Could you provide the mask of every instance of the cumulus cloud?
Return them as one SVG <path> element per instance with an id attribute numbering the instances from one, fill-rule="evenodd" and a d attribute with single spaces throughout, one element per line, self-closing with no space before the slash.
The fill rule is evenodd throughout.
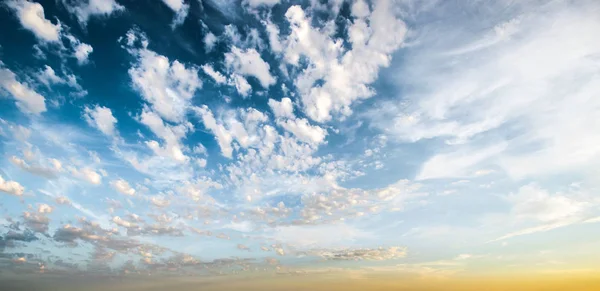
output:
<path id="1" fill-rule="evenodd" d="M 231 48 L 231 52 L 225 54 L 225 63 L 229 70 L 240 75 L 254 77 L 259 81 L 263 88 L 267 88 L 275 83 L 276 81 L 275 77 L 270 72 L 270 65 L 264 61 L 258 52 L 254 49 L 248 49 L 244 50 L 234 46 Z"/>
<path id="2" fill-rule="evenodd" d="M 102 176 L 92 169 L 88 167 L 84 167 L 79 169 L 75 168 L 72 168 L 71 171 L 72 175 L 77 178 L 85 181 L 90 183 L 94 185 L 100 185 L 102 181 Z"/>
<path id="3" fill-rule="evenodd" d="M 60 163 L 52 162 L 54 160 L 49 160 L 49 165 L 31 165 L 26 162 L 22 159 L 15 156 L 11 156 L 10 160 L 12 163 L 23 170 L 35 175 L 37 175 L 48 179 L 52 179 L 57 178 L 62 167 Z"/>
<path id="4" fill-rule="evenodd" d="M 165 4 L 176 13 L 175 17 L 173 21 L 172 26 L 173 28 L 183 23 L 184 22 L 189 10 L 189 4 L 187 4 L 182 0 L 163 0 L 164 5 Z"/>
<path id="5" fill-rule="evenodd" d="M 214 70 L 214 68 L 210 65 L 206 64 L 201 66 L 204 72 L 205 73 L 209 76 L 218 84 L 222 84 L 226 83 L 227 80 L 225 76 L 219 72 Z"/>
<path id="6" fill-rule="evenodd" d="M 96 128 L 104 134 L 108 136 L 113 136 L 116 134 L 115 129 L 115 124 L 117 123 L 117 119 L 113 115 L 111 109 L 103 106 L 96 105 L 92 108 L 88 107 L 85 107 L 84 112 L 84 118 L 89 125 Z"/>
<path id="7" fill-rule="evenodd" d="M 302 67 L 303 62 L 299 61 L 304 57 L 308 64 L 295 78 L 294 82 L 300 94 L 305 113 L 312 119 L 319 122 L 329 121 L 332 117 L 332 113 L 347 117 L 353 111 L 349 108 L 353 102 L 373 96 L 375 92 L 368 86 L 376 80 L 380 68 L 389 66 L 391 59 L 391 54 L 399 48 L 403 42 L 407 30 L 404 23 L 394 13 L 389 1 L 384 0 L 375 2 L 374 9 L 367 18 L 355 18 L 348 29 L 349 40 L 352 45 L 352 49 L 345 49 L 340 40 L 333 37 L 331 29 L 320 29 L 312 26 L 312 19 L 306 15 L 300 6 L 291 6 L 284 15 L 290 24 L 290 33 L 285 39 L 284 61 L 293 66 Z"/>
<path id="8" fill-rule="evenodd" d="M 25 189 L 22 185 L 15 181 L 5 180 L 0 174 L 0 191 L 7 193 L 12 195 L 19 196 L 23 195 Z"/>
<path id="9" fill-rule="evenodd" d="M 132 80 L 134 88 L 140 92 L 142 96 L 150 105 L 153 110 L 166 120 L 173 122 L 182 122 L 188 106 L 197 89 L 201 87 L 202 83 L 198 76 L 198 69 L 194 67 L 188 67 L 176 60 L 172 62 L 166 57 L 147 49 L 147 40 L 145 40 L 145 36 L 131 30 L 127 35 L 129 47 L 137 41 L 142 41 L 142 47 L 138 49 L 131 47 L 130 52 L 137 57 L 137 63 L 129 70 L 129 74 Z"/>
<path id="10" fill-rule="evenodd" d="M 136 191 L 130 186 L 128 182 L 122 179 L 118 179 L 120 180 L 115 180 L 110 183 L 113 188 L 121 193 L 127 195 L 132 196 L 134 195 Z"/>
<path id="11" fill-rule="evenodd" d="M 11 71 L 2 67 L 0 63 L 0 92 L 4 93 L 15 99 L 17 107 L 22 111 L 26 113 L 39 114 L 46 111 L 45 98 L 41 95 L 29 87 L 27 84 L 19 82 L 16 78 L 15 74 Z"/>
<path id="12" fill-rule="evenodd" d="M 5 4 L 15 12 L 22 26 L 34 33 L 35 36 L 40 40 L 46 42 L 60 42 L 61 27 L 60 23 L 54 25 L 52 22 L 45 18 L 44 7 L 40 4 L 35 2 L 25 1 L 9 1 Z"/>
<path id="13" fill-rule="evenodd" d="M 290 98 L 285 97 L 280 100 L 282 101 L 278 101 L 273 99 L 269 99 L 268 104 L 275 116 L 275 117 L 280 118 L 295 118 L 293 104 Z"/>
<path id="14" fill-rule="evenodd" d="M 49 218 L 43 212 L 39 213 L 29 212 L 27 211 L 23 213 L 23 219 L 25 224 L 36 232 L 45 233 L 48 231 L 48 227 L 50 222 Z"/>
<path id="15" fill-rule="evenodd" d="M 80 43 L 75 47 L 74 56 L 77 60 L 79 65 L 82 65 L 88 63 L 88 59 L 89 55 L 93 52 L 93 48 L 90 44 Z"/>

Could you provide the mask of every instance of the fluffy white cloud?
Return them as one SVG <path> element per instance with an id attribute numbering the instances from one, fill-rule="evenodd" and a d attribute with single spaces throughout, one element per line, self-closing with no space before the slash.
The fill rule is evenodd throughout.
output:
<path id="1" fill-rule="evenodd" d="M 269 99 L 268 104 L 276 117 L 279 118 L 295 118 L 293 105 L 291 99 L 286 97 L 281 99 L 281 101 L 277 101 L 273 99 Z"/>
<path id="2" fill-rule="evenodd" d="M 256 50 L 252 48 L 244 50 L 237 47 L 233 46 L 230 52 L 225 54 L 225 63 L 229 70 L 235 73 L 245 76 L 251 76 L 257 78 L 263 88 L 267 88 L 272 85 L 275 84 L 276 80 L 271 74 L 269 64 L 264 61 Z"/>
<path id="3" fill-rule="evenodd" d="M 112 13 L 124 10 L 125 8 L 117 3 L 115 0 L 86 0 L 80 1 L 62 0 L 65 7 L 69 12 L 75 14 L 80 23 L 86 24 L 91 17 L 97 16 L 109 17 Z"/>
<path id="4" fill-rule="evenodd" d="M 184 162 L 188 160 L 188 158 L 183 152 L 184 147 L 181 143 L 181 140 L 192 127 L 189 123 L 172 126 L 165 123 L 155 112 L 144 109 L 140 117 L 140 122 L 148 127 L 157 137 L 161 138 L 165 143 L 161 146 L 157 141 L 151 140 L 146 142 L 149 148 L 153 150 L 156 155 L 161 156 L 169 157 L 178 162 Z"/>
<path id="5" fill-rule="evenodd" d="M 243 76 L 237 74 L 233 74 L 230 83 L 234 85 L 239 94 L 245 97 L 251 92 L 252 88 L 251 86 Z"/>
<path id="6" fill-rule="evenodd" d="M 23 27 L 31 31 L 40 40 L 48 42 L 59 42 L 60 38 L 61 28 L 60 24 L 53 24 L 52 22 L 45 18 L 44 9 L 41 4 L 33 2 L 20 0 L 22 1 L 9 1 L 6 3 L 8 7 L 15 11 L 20 22 Z"/>
<path id="7" fill-rule="evenodd" d="M 213 50 L 218 39 L 212 32 L 208 32 L 203 39 L 206 52 L 210 52 Z"/>
<path id="8" fill-rule="evenodd" d="M 53 163 L 51 159 L 42 164 L 37 164 L 31 165 L 26 162 L 22 159 L 15 156 L 13 156 L 9 159 L 12 163 L 23 170 L 36 175 L 50 179 L 57 178 L 62 167 L 60 164 Z"/>
<path id="9" fill-rule="evenodd" d="M 210 65 L 206 64 L 201 66 L 203 71 L 209 76 L 218 84 L 222 84 L 226 83 L 227 80 L 225 76 L 219 72 L 215 71 L 213 67 Z"/>
<path id="10" fill-rule="evenodd" d="M 310 125 L 308 120 L 304 118 L 293 119 L 281 120 L 276 123 L 286 130 L 292 133 L 295 137 L 304 142 L 317 145 L 324 142 L 327 134 L 326 130 L 318 126 Z"/>
<path id="11" fill-rule="evenodd" d="M 289 8 L 285 15 L 291 27 L 291 31 L 285 40 L 285 51 L 284 58 L 287 63 L 296 66 L 301 66 L 300 58 L 305 57 L 309 65 L 300 71 L 294 82 L 300 94 L 305 113 L 313 120 L 321 122 L 331 120 L 331 113 L 340 114 L 346 116 L 351 114 L 350 106 L 354 101 L 371 97 L 375 93 L 368 85 L 376 80 L 380 68 L 389 66 L 391 59 L 391 54 L 398 49 L 403 42 L 407 30 L 404 23 L 395 16 L 389 0 L 376 1 L 373 10 L 366 19 L 358 18 L 353 20 L 348 30 L 349 40 L 352 44 L 352 49 L 345 49 L 341 39 L 333 39 L 334 27 L 331 23 L 323 29 L 319 29 L 312 26 L 312 20 L 305 13 L 300 6 L 293 6 Z"/>
<path id="12" fill-rule="evenodd" d="M 171 9 L 176 13 L 176 15 L 173 21 L 172 26 L 173 27 L 175 27 L 183 23 L 189 11 L 189 5 L 185 3 L 184 4 L 184 0 L 163 0 L 163 4 L 164 3 Z"/>
<path id="13" fill-rule="evenodd" d="M 115 180 L 110 183 L 113 188 L 123 194 L 131 196 L 135 194 L 136 191 L 130 186 L 128 182 L 122 179 L 118 179 L 120 180 Z"/>
<path id="14" fill-rule="evenodd" d="M 51 213 L 53 211 L 53 207 L 52 207 L 47 204 L 39 204 L 38 207 L 37 212 L 43 214 Z"/>
<path id="15" fill-rule="evenodd" d="M 93 52 L 93 48 L 89 45 L 84 43 L 79 43 L 75 48 L 75 50 L 74 55 L 78 62 L 78 64 L 82 65 L 87 63 L 89 55 Z"/>
<path id="16" fill-rule="evenodd" d="M 42 83 L 48 87 L 53 84 L 61 84 L 66 82 L 65 80 L 58 76 L 57 76 L 55 72 L 50 66 L 46 65 L 42 71 L 37 75 L 37 79 Z"/>
<path id="17" fill-rule="evenodd" d="M 198 76 L 198 70 L 194 67 L 187 67 L 176 60 L 172 62 L 166 57 L 158 54 L 146 48 L 147 44 L 144 37 L 130 31 L 128 34 L 128 44 L 133 44 L 133 42 L 139 39 L 142 43 L 142 49 L 129 49 L 138 58 L 138 62 L 129 71 L 134 86 L 142 95 L 142 96 L 161 117 L 172 122 L 180 122 L 184 120 L 185 114 L 190 101 L 197 89 L 201 87 L 202 83 Z"/>
<path id="18" fill-rule="evenodd" d="M 84 118 L 89 125 L 98 129 L 104 134 L 108 136 L 113 136 L 116 134 L 115 129 L 115 124 L 117 123 L 117 119 L 112 115 L 112 111 L 106 107 L 96 105 L 94 108 L 85 107 L 84 112 Z"/>
<path id="19" fill-rule="evenodd" d="M 22 111 L 26 113 L 39 114 L 46 111 L 45 98 L 41 95 L 29 87 L 27 84 L 17 81 L 15 74 L 10 70 L 0 67 L 0 87 L 1 91 L 7 94 L 15 99 L 18 108 Z"/>
<path id="20" fill-rule="evenodd" d="M 100 185 L 102 181 L 102 176 L 95 171 L 87 167 L 84 167 L 80 169 L 72 168 L 71 171 L 72 175 L 75 177 L 88 182 L 94 185 Z"/>
<path id="21" fill-rule="evenodd" d="M 4 180 L 4 179 L 0 174 L 0 191 L 7 193 L 12 195 L 19 196 L 23 195 L 25 189 L 22 185 L 15 181 L 10 181 Z"/>

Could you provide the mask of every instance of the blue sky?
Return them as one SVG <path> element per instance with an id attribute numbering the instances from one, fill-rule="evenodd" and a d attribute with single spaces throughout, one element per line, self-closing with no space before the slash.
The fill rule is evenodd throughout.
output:
<path id="1" fill-rule="evenodd" d="M 597 259 L 599 210 L 600 121 L 600 21 L 597 1 L 362 1 L 289 1 L 267 0 L 220 1 L 173 0 L 153 1 L 41 1 L 9 0 L 0 5 L 0 69 L 0 268 L 17 273 L 89 273 L 106 275 L 187 272 L 205 274 L 263 270 L 282 272 L 326 268 L 381 268 L 450 274 L 516 266 L 573 269 L 590 268 Z"/>

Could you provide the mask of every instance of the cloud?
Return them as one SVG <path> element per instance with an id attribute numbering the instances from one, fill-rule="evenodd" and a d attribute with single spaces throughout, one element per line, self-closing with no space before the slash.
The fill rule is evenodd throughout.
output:
<path id="1" fill-rule="evenodd" d="M 47 204 L 39 204 L 38 207 L 37 212 L 41 214 L 46 214 L 50 213 L 55 209 Z"/>
<path id="2" fill-rule="evenodd" d="M 15 74 L 8 69 L 2 68 L 0 63 L 0 86 L 1 92 L 5 93 L 14 98 L 19 109 L 25 113 L 38 114 L 46 111 L 45 98 L 41 95 L 29 87 L 27 84 L 17 81 Z"/>
<path id="3" fill-rule="evenodd" d="M 111 109 L 103 106 L 96 105 L 92 108 L 89 107 L 85 107 L 84 112 L 84 118 L 89 125 L 98 129 L 104 134 L 108 136 L 115 136 L 115 124 L 117 123 L 117 119 L 113 115 Z"/>
<path id="4" fill-rule="evenodd" d="M 296 119 L 288 119 L 279 121 L 276 123 L 286 130 L 290 132 L 300 140 L 307 143 L 317 145 L 321 143 L 326 139 L 327 131 L 320 127 L 314 125 L 310 125 L 308 120 L 303 118 L 298 118 Z"/>
<path id="5" fill-rule="evenodd" d="M 174 28 L 177 26 L 182 24 L 187 16 L 189 9 L 189 5 L 184 3 L 184 0 L 163 0 L 164 5 L 165 4 L 176 13 L 175 17 L 171 26 Z"/>
<path id="6" fill-rule="evenodd" d="M 273 99 L 269 99 L 268 104 L 271 109 L 273 112 L 276 118 L 295 118 L 293 105 L 291 99 L 286 97 L 281 99 L 281 101 L 277 101 Z"/>
<path id="7" fill-rule="evenodd" d="M 270 72 L 270 65 L 263 60 L 258 52 L 254 49 L 248 49 L 244 50 L 234 46 L 231 48 L 231 52 L 225 54 L 225 63 L 229 70 L 239 75 L 255 77 L 260 83 L 263 88 L 267 88 L 275 83 L 276 81 L 275 77 Z"/>
<path id="8" fill-rule="evenodd" d="M 227 80 L 225 76 L 219 72 L 215 71 L 213 67 L 210 65 L 206 64 L 201 66 L 204 72 L 208 75 L 218 84 L 222 84 L 226 83 Z"/>
<path id="9" fill-rule="evenodd" d="M 40 40 L 46 42 L 60 42 L 61 24 L 54 24 L 45 18 L 44 9 L 42 5 L 38 3 L 27 1 L 10 1 L 5 4 L 10 8 L 15 11 L 20 22 L 23 27 L 31 31 Z"/>
<path id="10" fill-rule="evenodd" d="M 152 51 L 147 49 L 147 42 L 144 35 L 130 30 L 128 33 L 128 44 L 130 47 L 129 51 L 137 58 L 137 63 L 129 69 L 129 74 L 132 80 L 134 88 L 139 91 L 142 96 L 159 115 L 166 120 L 173 122 L 179 122 L 183 121 L 188 106 L 197 89 L 201 88 L 202 83 L 198 76 L 198 69 L 195 67 L 188 67 L 176 60 L 171 62 L 166 56 L 159 55 Z M 135 41 L 142 41 L 142 48 L 133 48 L 132 46 Z"/>
<path id="11" fill-rule="evenodd" d="M 300 73 L 295 78 L 294 82 L 300 94 L 303 108 L 307 116 L 318 122 L 324 122 L 332 119 L 331 113 L 339 114 L 343 117 L 352 114 L 350 107 L 353 102 L 374 96 L 374 92 L 369 86 L 377 77 L 380 68 L 389 66 L 392 53 L 399 48 L 403 41 L 407 30 L 405 24 L 394 15 L 394 10 L 390 5 L 390 1 L 382 0 L 374 3 L 374 9 L 366 19 L 358 18 L 352 20 L 348 29 L 349 41 L 352 45 L 352 49 L 345 49 L 341 42 L 333 37 L 333 30 L 325 28 L 319 29 L 312 26 L 312 19 L 306 15 L 300 6 L 295 5 L 289 8 L 285 14 L 286 19 L 290 24 L 290 33 L 285 39 L 284 60 L 290 65 L 301 68 Z M 308 67 L 302 68 L 300 60 L 304 56 Z"/>
<path id="12" fill-rule="evenodd" d="M 534 184 L 529 184 L 519 188 L 518 192 L 510 194 L 507 198 L 512 204 L 512 208 L 511 213 L 518 219 L 531 219 L 542 222 L 553 222 L 562 220 L 566 220 L 579 217 L 583 215 L 590 205 L 588 201 L 581 201 L 572 193 L 559 193 L 551 194 L 546 190 Z"/>
<path id="13" fill-rule="evenodd" d="M 132 196 L 134 195 L 136 191 L 130 186 L 128 182 L 122 179 L 118 179 L 120 180 L 115 180 L 110 183 L 113 188 L 121 193 L 127 195 Z"/>
<path id="14" fill-rule="evenodd" d="M 401 142 L 412 142 L 433 139 L 447 143 L 440 149 L 447 157 L 451 155 L 459 156 L 468 152 L 483 156 L 469 166 L 488 163 L 497 165 L 512 178 L 518 180 L 568 172 L 589 173 L 597 162 L 600 153 L 595 145 L 600 139 L 598 124 L 593 118 L 600 112 L 600 102 L 593 98 L 600 89 L 600 82 L 597 77 L 600 48 L 600 41 L 592 37 L 600 28 L 600 22 L 592 11 L 597 11 L 597 6 L 591 2 L 583 2 L 578 5 L 569 5 L 559 1 L 541 7 L 522 2 L 511 15 L 496 15 L 496 9 L 503 9 L 500 1 L 489 13 L 480 13 L 463 21 L 452 18 L 448 22 L 426 24 L 414 33 L 414 45 L 405 50 L 404 63 L 389 80 L 406 89 L 396 100 L 381 102 L 373 112 L 373 125 Z M 423 176 L 454 177 L 458 168 L 440 164 L 440 155 L 435 155 L 425 164 L 433 164 Z M 481 25 L 484 19 L 492 20 L 495 26 Z M 506 144 L 505 149 L 500 149 L 490 144 Z M 458 165 L 459 174 L 466 169 Z M 473 9 L 462 5 L 458 9 Z M 442 167 L 435 170 L 434 164 Z M 538 13 L 545 10 L 543 17 Z"/>
<path id="15" fill-rule="evenodd" d="M 56 75 L 55 71 L 49 66 L 45 64 L 44 70 L 40 71 L 40 72 L 37 76 L 38 80 L 42 83 L 48 87 L 51 85 L 56 84 L 62 84 L 66 82 L 65 80 Z"/>
<path id="16" fill-rule="evenodd" d="M 88 63 L 88 59 L 89 55 L 93 52 L 93 47 L 88 44 L 83 43 L 79 43 L 75 48 L 75 50 L 74 55 L 77 60 L 79 65 L 82 65 Z"/>
<path id="17" fill-rule="evenodd" d="M 327 260 L 358 260 L 381 261 L 402 258 L 406 256 L 406 248 L 400 247 L 391 247 L 387 248 L 379 247 L 381 248 L 369 249 L 352 249 L 330 250 L 313 250 L 308 253 L 321 257 Z"/>
<path id="18" fill-rule="evenodd" d="M 25 188 L 22 185 L 15 181 L 5 180 L 0 174 L 0 191 L 13 195 L 18 196 L 22 196 L 24 192 Z"/>
<path id="19" fill-rule="evenodd" d="M 61 169 L 60 163 L 52 163 L 51 161 L 52 166 L 38 165 L 30 165 L 22 159 L 15 156 L 10 157 L 11 164 L 12 163 L 23 170 L 35 175 L 37 175 L 49 179 L 53 179 L 57 178 Z"/>
<path id="20" fill-rule="evenodd" d="M 114 13 L 125 10 L 123 6 L 118 4 L 115 0 L 86 0 L 82 1 L 62 0 L 62 2 L 65 7 L 70 13 L 75 14 L 79 22 L 85 25 L 91 17 L 108 17 Z"/>
<path id="21" fill-rule="evenodd" d="M 48 231 L 49 222 L 50 222 L 49 218 L 44 215 L 47 213 L 39 213 L 39 214 L 31 212 L 25 211 L 23 214 L 23 219 L 25 224 L 36 232 L 45 233 Z"/>
<path id="22" fill-rule="evenodd" d="M 102 181 L 102 176 L 95 171 L 88 167 L 84 167 L 80 169 L 72 168 L 71 171 L 72 175 L 77 178 L 81 179 L 90 183 L 94 185 L 100 185 Z"/>

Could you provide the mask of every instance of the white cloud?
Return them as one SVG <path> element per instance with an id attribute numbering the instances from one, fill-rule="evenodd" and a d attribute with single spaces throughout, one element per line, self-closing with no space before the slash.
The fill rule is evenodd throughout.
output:
<path id="1" fill-rule="evenodd" d="M 0 86 L 1 92 L 5 92 L 11 96 L 16 100 L 17 107 L 22 111 L 26 113 L 39 114 L 46 111 L 45 98 L 41 95 L 30 88 L 27 84 L 18 82 L 15 75 L 11 70 L 0 67 Z"/>
<path id="2" fill-rule="evenodd" d="M 23 195 L 25 189 L 22 185 L 15 181 L 10 181 L 4 180 L 4 179 L 0 174 L 0 191 L 7 193 L 12 195 L 19 196 Z"/>
<path id="3" fill-rule="evenodd" d="M 155 112 L 144 109 L 140 117 L 140 122 L 148 127 L 157 137 L 161 138 L 165 143 L 161 146 L 157 141 L 151 140 L 146 142 L 147 146 L 154 151 L 155 155 L 171 158 L 177 162 L 186 162 L 189 158 L 183 153 L 184 147 L 181 143 L 181 140 L 192 127 L 189 123 L 172 126 L 165 123 Z"/>
<path id="4" fill-rule="evenodd" d="M 62 84 L 66 82 L 65 80 L 56 75 L 55 71 L 49 66 L 47 64 L 44 68 L 44 70 L 40 71 L 38 75 L 37 74 L 37 79 L 42 83 L 48 87 L 53 84 Z"/>
<path id="5" fill-rule="evenodd" d="M 416 32 L 415 46 L 408 48 L 402 69 L 397 71 L 394 81 L 404 89 L 401 100 L 381 103 L 373 113 L 373 124 L 404 143 L 427 139 L 446 140 L 445 155 L 457 157 L 469 151 L 476 154 L 489 154 L 468 166 L 475 166 L 480 163 L 495 164 L 513 179 L 523 179 L 568 172 L 594 175 L 594 168 L 600 160 L 600 149 L 596 146 L 600 140 L 600 125 L 596 119 L 600 112 L 600 102 L 595 96 L 600 92 L 599 61 L 595 56 L 600 53 L 600 39 L 593 37 L 600 29 L 600 20 L 595 16 L 596 6 L 590 2 L 571 5 L 558 1 L 544 6 L 545 16 L 538 15 L 539 6 L 520 5 L 512 20 L 501 19 L 494 28 L 477 26 L 485 14 L 463 22 L 433 24 L 423 27 L 422 31 L 441 31 L 434 34 Z M 421 172 L 423 176 L 450 177 L 456 176 L 456 168 L 439 164 L 442 168 L 427 167 L 429 174 Z M 487 146 L 494 143 L 506 145 L 504 149 L 488 153 Z M 425 164 L 435 163 L 441 156 L 436 155 Z"/>
<path id="6" fill-rule="evenodd" d="M 93 52 L 93 48 L 89 45 L 84 43 L 80 43 L 75 47 L 75 51 L 74 55 L 77 60 L 79 65 L 82 65 L 88 63 L 88 59 L 89 55 Z"/>
<path id="7" fill-rule="evenodd" d="M 273 112 L 276 118 L 295 118 L 293 105 L 291 99 L 286 97 L 281 99 L 281 101 L 277 101 L 273 99 L 269 99 L 268 104 L 271 109 Z"/>
<path id="8" fill-rule="evenodd" d="M 175 17 L 173 21 L 172 26 L 173 28 L 183 23 L 189 11 L 189 5 L 184 3 L 184 0 L 163 0 L 164 3 L 171 9 L 176 13 Z"/>
<path id="9" fill-rule="evenodd" d="M 218 39 L 212 32 L 208 32 L 203 39 L 204 43 L 204 46 L 207 53 L 212 51 L 213 50 Z"/>
<path id="10" fill-rule="evenodd" d="M 102 176 L 93 170 L 87 167 L 83 167 L 85 168 L 78 169 L 74 168 L 70 170 L 73 176 L 88 182 L 94 185 L 100 185 L 102 181 Z"/>
<path id="11" fill-rule="evenodd" d="M 264 61 L 256 50 L 251 48 L 244 50 L 237 47 L 233 46 L 230 52 L 225 54 L 225 63 L 229 70 L 235 73 L 246 76 L 251 76 L 257 78 L 263 88 L 267 88 L 272 85 L 275 84 L 276 80 L 271 74 L 269 64 Z"/>
<path id="12" fill-rule="evenodd" d="M 244 0 L 243 2 L 250 6 L 250 7 L 255 8 L 262 6 L 266 6 L 268 7 L 273 6 L 280 3 L 282 1 L 280 0 Z"/>
<path id="13" fill-rule="evenodd" d="M 197 68 L 184 66 L 183 64 L 176 60 L 172 62 L 166 57 L 146 49 L 147 42 L 144 40 L 145 36 L 137 36 L 133 32 L 129 32 L 128 37 L 131 33 L 132 39 L 131 43 L 139 38 L 142 42 L 142 48 L 129 50 L 138 58 L 138 63 L 133 66 L 129 71 L 134 86 L 142 95 L 142 96 L 161 117 L 172 122 L 180 122 L 184 120 L 185 114 L 190 101 L 197 89 L 201 88 L 202 83 L 198 76 Z"/>
<path id="14" fill-rule="evenodd" d="M 507 197 L 508 201 L 513 204 L 511 214 L 518 219 L 531 219 L 546 223 L 567 220 L 583 216 L 590 205 L 588 201 L 580 201 L 572 194 L 559 193 L 551 194 L 546 190 L 534 184 L 529 184 L 519 188 L 518 192 L 512 194 Z"/>
<path id="15" fill-rule="evenodd" d="M 233 74 L 231 83 L 235 86 L 239 94 L 243 96 L 244 97 L 248 96 L 248 95 L 252 89 L 251 85 L 247 82 L 246 78 L 242 76 L 237 74 Z"/>
<path id="16" fill-rule="evenodd" d="M 263 20 L 261 23 L 265 26 L 265 30 L 267 31 L 269 42 L 271 49 L 274 53 L 278 53 L 282 52 L 283 48 L 283 46 L 280 39 L 280 31 L 276 24 L 275 24 L 269 20 Z"/>
<path id="17" fill-rule="evenodd" d="M 38 164 L 30 165 L 22 159 L 21 159 L 13 155 L 10 159 L 11 162 L 23 170 L 38 176 L 44 177 L 48 179 L 53 179 L 58 177 L 59 172 L 61 168 L 54 163 L 50 160 L 50 165 L 46 165 L 49 163 L 46 163 L 43 165 Z"/>
<path id="18" fill-rule="evenodd" d="M 290 119 L 277 121 L 277 124 L 284 128 L 286 130 L 290 132 L 300 140 L 307 143 L 317 145 L 323 143 L 325 139 L 327 134 L 326 130 L 318 126 L 310 125 L 308 120 L 304 118 L 299 118 L 295 119 Z"/>
<path id="19" fill-rule="evenodd" d="M 108 136 L 113 136 L 116 134 L 115 129 L 115 124 L 117 123 L 117 119 L 112 115 L 112 111 L 106 107 L 96 105 L 94 108 L 85 107 L 84 112 L 84 118 L 89 125 L 98 129 L 104 134 Z"/>
<path id="20" fill-rule="evenodd" d="M 60 38 L 61 28 L 60 24 L 54 24 L 45 18 L 44 9 L 42 5 L 38 3 L 27 1 L 10 1 L 5 4 L 15 11 L 22 26 L 34 33 L 37 38 L 43 41 L 50 42 L 59 42 Z"/>
<path id="21" fill-rule="evenodd" d="M 455 178 L 466 177 L 474 175 L 474 168 L 481 162 L 502 152 L 507 146 L 504 142 L 487 147 L 472 149 L 467 149 L 460 151 L 455 151 L 448 153 L 439 153 L 428 159 L 422 166 L 416 178 L 417 180 L 421 180 L 441 178 Z"/>
<path id="22" fill-rule="evenodd" d="M 354 19 L 348 31 L 352 49 L 348 50 L 343 47 L 341 40 L 333 38 L 334 27 L 333 22 L 327 23 L 323 29 L 314 28 L 311 20 L 305 13 L 300 6 L 293 6 L 289 8 L 285 15 L 291 27 L 291 31 L 285 40 L 284 61 L 294 66 L 300 66 L 300 57 L 305 57 L 308 64 L 307 68 L 301 69 L 294 82 L 300 94 L 305 113 L 313 120 L 321 122 L 328 121 L 332 118 L 331 113 L 347 116 L 352 113 L 350 106 L 354 101 L 371 97 L 375 92 L 368 86 L 377 79 L 379 68 L 387 67 L 390 63 L 392 53 L 400 47 L 406 34 L 405 24 L 395 16 L 389 1 L 382 0 L 376 2 L 374 11 L 370 15 L 367 21 L 363 19 Z"/>
<path id="23" fill-rule="evenodd" d="M 128 182 L 122 179 L 118 179 L 120 180 L 115 180 L 110 183 L 113 188 L 121 193 L 127 195 L 132 196 L 134 195 L 136 191 L 130 186 Z"/>
<path id="24" fill-rule="evenodd" d="M 71 13 L 75 14 L 79 22 L 85 25 L 91 17 L 96 16 L 100 16 L 107 17 L 114 13 L 114 12 L 123 11 L 125 8 L 117 3 L 115 0 L 88 0 L 78 1 L 62 0 L 63 4 L 67 10 Z"/>
<path id="25" fill-rule="evenodd" d="M 53 211 L 53 207 L 52 207 L 47 204 L 41 204 L 37 206 L 39 207 L 38 208 L 37 212 L 43 214 L 51 213 Z"/>
<path id="26" fill-rule="evenodd" d="M 215 71 L 213 67 L 210 65 L 206 64 L 201 66 L 204 72 L 205 73 L 209 76 L 218 84 L 222 84 L 226 83 L 227 80 L 225 76 L 219 72 Z"/>

